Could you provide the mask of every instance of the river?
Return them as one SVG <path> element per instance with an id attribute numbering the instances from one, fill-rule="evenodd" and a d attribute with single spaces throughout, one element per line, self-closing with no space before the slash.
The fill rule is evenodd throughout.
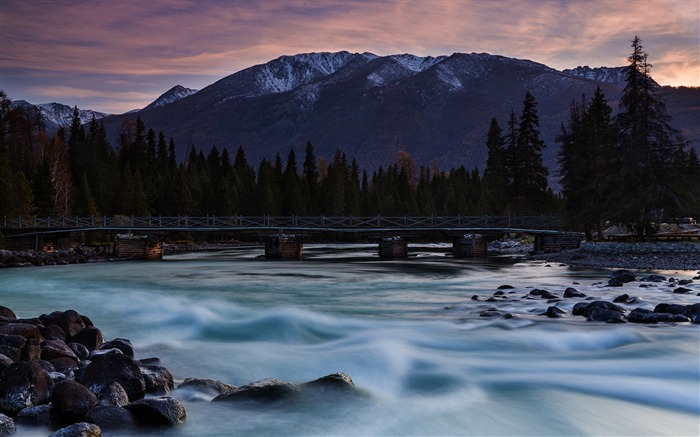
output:
<path id="1" fill-rule="evenodd" d="M 213 378 L 238 386 L 269 377 L 303 383 L 336 372 L 346 372 L 366 397 L 256 406 L 192 401 L 178 391 L 188 413 L 185 424 L 169 429 L 157 429 L 137 435 L 172 436 L 360 435 L 365 436 L 450 435 L 500 436 L 562 435 L 700 435 L 700 324 L 654 325 L 589 323 L 580 315 L 554 319 L 539 315 L 554 303 L 524 297 L 535 287 L 560 295 L 570 286 L 597 300 L 610 300 L 624 292 L 638 299 L 626 308 L 652 308 L 661 302 L 687 304 L 700 302 L 698 281 L 690 285 L 691 294 L 673 294 L 667 283 L 629 283 L 622 287 L 606 287 L 610 271 L 577 269 L 543 263 L 527 262 L 507 256 L 484 259 L 456 259 L 444 255 L 441 248 L 410 250 L 415 255 L 406 260 L 380 261 L 373 246 L 306 246 L 304 261 L 267 261 L 256 258 L 262 250 L 243 249 L 171 255 L 161 261 L 104 263 L 0 270 L 0 305 L 12 308 L 19 317 L 32 317 L 57 310 L 73 309 L 89 317 L 107 338 L 129 338 L 134 344 L 137 358 L 158 357 L 179 382 L 187 377 Z M 478 317 L 491 306 L 514 315 L 511 319 Z M 515 286 L 496 302 L 484 302 L 504 283 Z M 47 429 L 20 428 L 20 436 L 47 436 Z M 676 279 L 690 279 L 696 272 L 655 272 Z M 569 312 L 580 297 L 558 301 L 557 306 Z"/>

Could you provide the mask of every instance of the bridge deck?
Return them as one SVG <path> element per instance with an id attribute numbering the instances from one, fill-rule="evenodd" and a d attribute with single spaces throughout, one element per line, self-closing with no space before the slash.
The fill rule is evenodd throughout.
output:
<path id="1" fill-rule="evenodd" d="M 333 217 L 327 216 L 305 217 L 301 216 L 279 217 L 268 216 L 194 217 L 181 216 L 175 217 L 136 217 L 117 216 L 113 217 L 26 217 L 4 218 L 1 224 L 8 237 L 66 233 L 74 231 L 145 232 L 253 232 L 266 234 L 273 233 L 299 233 L 304 234 L 333 233 L 380 234 L 440 233 L 454 235 L 469 233 L 512 233 L 555 234 L 561 232 L 562 221 L 559 217 L 545 216 L 459 216 L 449 217 L 435 216 L 413 217 L 409 216 L 393 217 L 378 216 L 366 217 Z"/>

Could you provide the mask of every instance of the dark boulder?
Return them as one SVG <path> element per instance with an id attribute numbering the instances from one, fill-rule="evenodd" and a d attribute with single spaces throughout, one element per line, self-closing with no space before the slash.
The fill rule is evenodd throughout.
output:
<path id="1" fill-rule="evenodd" d="M 41 336 L 39 328 L 37 325 L 28 323 L 9 323 L 4 325 L 0 325 L 0 335 L 18 335 L 23 337 L 26 339 L 34 339 L 38 341 L 41 339 Z"/>
<path id="2" fill-rule="evenodd" d="M 127 394 L 123 387 L 117 382 L 113 382 L 103 391 L 99 397 L 97 405 L 102 406 L 114 406 L 121 407 L 129 403 L 129 399 Z"/>
<path id="3" fill-rule="evenodd" d="M 23 425 L 35 427 L 50 427 L 55 422 L 52 410 L 53 409 L 51 404 L 43 404 L 36 406 L 28 407 L 21 410 L 15 417 L 15 423 L 19 425 Z"/>
<path id="4" fill-rule="evenodd" d="M 673 290 L 674 295 L 675 294 L 685 294 L 691 291 L 692 290 L 684 287 L 679 287 Z"/>
<path id="5" fill-rule="evenodd" d="M 13 347 L 18 349 L 22 349 L 28 341 L 22 336 L 18 335 L 5 335 L 0 338 L 0 345 L 5 345 Z"/>
<path id="6" fill-rule="evenodd" d="M 161 397 L 157 398 L 148 398 L 127 404 L 124 408 L 132 412 L 138 422 L 145 425 L 161 426 L 164 425 L 175 425 L 184 423 L 186 416 L 186 412 L 183 404 L 178 400 L 171 397 Z"/>
<path id="7" fill-rule="evenodd" d="M 612 280 L 613 279 L 617 280 L 622 283 L 627 283 L 632 282 L 636 280 L 636 275 L 628 270 L 619 270 L 614 272 L 613 272 L 610 279 Z"/>
<path id="8" fill-rule="evenodd" d="M 146 386 L 146 393 L 160 395 L 164 395 L 170 392 L 174 387 L 174 382 L 172 374 L 168 370 L 167 368 L 159 366 L 141 366 L 141 372 L 144 378 Z"/>
<path id="9" fill-rule="evenodd" d="M 289 382 L 285 382 L 278 379 L 270 378 L 248 384 L 231 391 L 222 394 L 213 399 L 213 402 L 228 401 L 251 401 L 267 403 L 273 402 L 290 398 L 298 394 L 300 390 L 299 384 Z"/>
<path id="10" fill-rule="evenodd" d="M 106 341 L 104 336 L 100 329 L 93 326 L 88 326 L 72 336 L 71 341 L 77 343 L 81 344 L 86 347 L 88 351 L 93 351 L 100 348 Z"/>
<path id="11" fill-rule="evenodd" d="M 0 306 L 0 317 L 1 317 L 8 320 L 15 320 L 17 319 L 16 315 L 13 310 L 9 308 L 4 306 Z"/>
<path id="12" fill-rule="evenodd" d="M 586 295 L 572 287 L 569 287 L 565 289 L 563 296 L 566 298 L 571 298 L 578 297 L 582 298 L 587 296 Z"/>
<path id="13" fill-rule="evenodd" d="M 74 359 L 77 363 L 78 358 L 71 348 L 64 342 L 59 340 L 47 340 L 41 343 L 41 359 L 49 361 L 53 360 L 53 359 L 66 357 Z"/>
<path id="14" fill-rule="evenodd" d="M 25 408 L 42 404 L 47 402 L 51 393 L 52 383 L 51 379 L 48 374 L 39 363 L 34 361 L 30 362 L 21 362 L 13 364 L 6 368 L 0 376 L 0 412 L 7 413 L 13 415 Z"/>
<path id="15" fill-rule="evenodd" d="M 135 401 L 144 397 L 146 387 L 144 378 L 141 372 L 140 367 L 135 360 L 123 354 L 108 354 L 96 356 L 85 369 L 79 380 L 79 381 L 97 395 L 101 394 L 112 382 L 117 382 L 125 389 L 130 401 Z"/>
<path id="16" fill-rule="evenodd" d="M 597 321 L 609 323 L 625 323 L 626 319 L 624 314 L 620 312 L 603 308 L 595 308 L 590 311 L 589 317 L 588 315 L 587 320 L 590 321 Z"/>
<path id="17" fill-rule="evenodd" d="M 0 354 L 0 374 L 5 369 L 11 365 L 14 364 L 15 361 L 14 361 L 10 358 L 2 354 Z"/>
<path id="18" fill-rule="evenodd" d="M 21 358 L 21 350 L 11 346 L 7 345 L 0 345 L 0 354 L 1 354 L 9 358 L 14 362 L 19 362 Z"/>
<path id="19" fill-rule="evenodd" d="M 209 401 L 213 398 L 221 394 L 235 390 L 237 387 L 233 385 L 227 384 L 217 380 L 196 378 L 187 378 L 178 386 L 176 392 L 178 398 L 189 401 L 204 400 Z"/>
<path id="20" fill-rule="evenodd" d="M 555 306 L 550 306 L 546 311 L 546 312 L 541 314 L 541 315 L 546 316 L 550 318 L 560 318 L 564 317 L 567 313 L 566 311 L 559 308 Z"/>
<path id="21" fill-rule="evenodd" d="M 509 289 L 514 289 L 515 287 L 511 285 L 505 284 L 500 286 L 496 289 L 500 290 Z"/>
<path id="22" fill-rule="evenodd" d="M 114 432 L 121 431 L 127 432 L 134 430 L 137 426 L 136 418 L 132 412 L 124 408 L 116 406 L 96 406 L 85 415 L 85 421 L 98 425 L 102 430 Z"/>
<path id="23" fill-rule="evenodd" d="M 640 279 L 640 281 L 647 282 L 654 282 L 658 283 L 659 282 L 663 282 L 667 280 L 668 279 L 664 276 L 659 275 L 655 274 L 651 274 Z"/>
<path id="24" fill-rule="evenodd" d="M 654 308 L 653 312 L 657 313 L 680 314 L 690 317 L 691 315 L 689 306 L 677 304 L 673 304 L 661 303 Z"/>
<path id="25" fill-rule="evenodd" d="M 637 309 L 632 310 L 627 317 L 627 320 L 632 323 L 641 323 L 652 324 L 668 322 L 671 323 L 676 321 L 674 314 L 666 313 L 655 312 L 650 310 L 639 308 L 635 308 Z"/>
<path id="26" fill-rule="evenodd" d="M 533 289 L 529 294 L 533 296 L 538 296 L 543 299 L 555 299 L 559 297 L 555 295 L 546 290 L 540 289 Z"/>
<path id="27" fill-rule="evenodd" d="M 627 294 L 623 294 L 618 296 L 613 299 L 613 303 L 619 303 L 628 304 L 633 302 L 637 299 L 636 298 L 632 298 Z"/>
<path id="28" fill-rule="evenodd" d="M 70 309 L 58 314 L 55 320 L 55 324 L 61 327 L 68 337 L 69 338 L 76 334 L 82 330 L 86 327 L 84 322 L 80 314 L 74 310 Z"/>
<path id="29" fill-rule="evenodd" d="M 58 370 L 56 371 L 61 372 L 67 374 L 77 368 L 79 364 L 77 358 L 67 357 L 58 357 L 48 361 Z"/>
<path id="30" fill-rule="evenodd" d="M 58 384 L 54 389 L 50 399 L 56 413 L 67 421 L 74 421 L 82 419 L 88 411 L 89 411 L 97 404 L 97 398 L 94 393 L 78 382 L 67 380 Z"/>
<path id="31" fill-rule="evenodd" d="M 133 346 L 130 340 L 121 338 L 117 338 L 110 341 L 103 343 L 99 349 L 102 350 L 115 349 L 119 349 L 122 353 L 130 358 L 134 358 Z"/>
<path id="32" fill-rule="evenodd" d="M 354 391 L 356 387 L 350 376 L 344 373 L 335 373 L 322 377 L 318 379 L 301 384 L 301 389 L 304 390 L 331 391 Z"/>
<path id="33" fill-rule="evenodd" d="M 70 348 L 79 360 L 80 361 L 88 360 L 90 352 L 83 344 L 78 343 L 69 343 L 67 346 Z"/>
<path id="34" fill-rule="evenodd" d="M 41 334 L 44 339 L 49 340 L 59 340 L 65 342 L 67 338 L 66 334 L 61 327 L 55 324 L 51 324 L 40 329 Z"/>
<path id="35" fill-rule="evenodd" d="M 102 433 L 100 427 L 94 424 L 90 423 L 83 422 L 79 422 L 58 430 L 48 436 L 51 437 L 101 437 Z"/>
<path id="36" fill-rule="evenodd" d="M 6 437 L 11 435 L 16 432 L 16 426 L 12 418 L 0 413 L 0 437 Z"/>
<path id="37" fill-rule="evenodd" d="M 39 340 L 35 339 L 29 339 L 25 345 L 22 349 L 21 354 L 21 361 L 29 361 L 40 360 L 41 352 L 41 348 L 39 344 Z"/>

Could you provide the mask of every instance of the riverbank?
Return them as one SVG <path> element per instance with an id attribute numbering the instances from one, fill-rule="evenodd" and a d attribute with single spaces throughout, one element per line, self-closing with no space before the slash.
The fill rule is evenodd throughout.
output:
<path id="1" fill-rule="evenodd" d="M 528 255 L 528 259 L 564 264 L 574 267 L 613 269 L 618 268 L 640 270 L 700 270 L 700 242 L 637 242 L 633 243 L 619 242 L 583 242 L 580 248 L 553 253 L 537 254 Z"/>

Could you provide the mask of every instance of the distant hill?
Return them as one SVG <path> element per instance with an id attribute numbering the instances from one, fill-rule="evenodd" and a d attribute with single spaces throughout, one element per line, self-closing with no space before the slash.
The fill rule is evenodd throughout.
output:
<path id="1" fill-rule="evenodd" d="M 32 104 L 23 100 L 12 101 L 12 107 L 20 107 L 32 114 L 39 114 L 45 131 L 49 133 L 55 133 L 60 127 L 68 127 L 72 124 L 74 108 L 60 103 Z M 79 109 L 79 117 L 82 123 L 88 123 L 94 118 L 99 120 L 107 116 L 108 114 L 90 110 L 83 110 Z"/>

